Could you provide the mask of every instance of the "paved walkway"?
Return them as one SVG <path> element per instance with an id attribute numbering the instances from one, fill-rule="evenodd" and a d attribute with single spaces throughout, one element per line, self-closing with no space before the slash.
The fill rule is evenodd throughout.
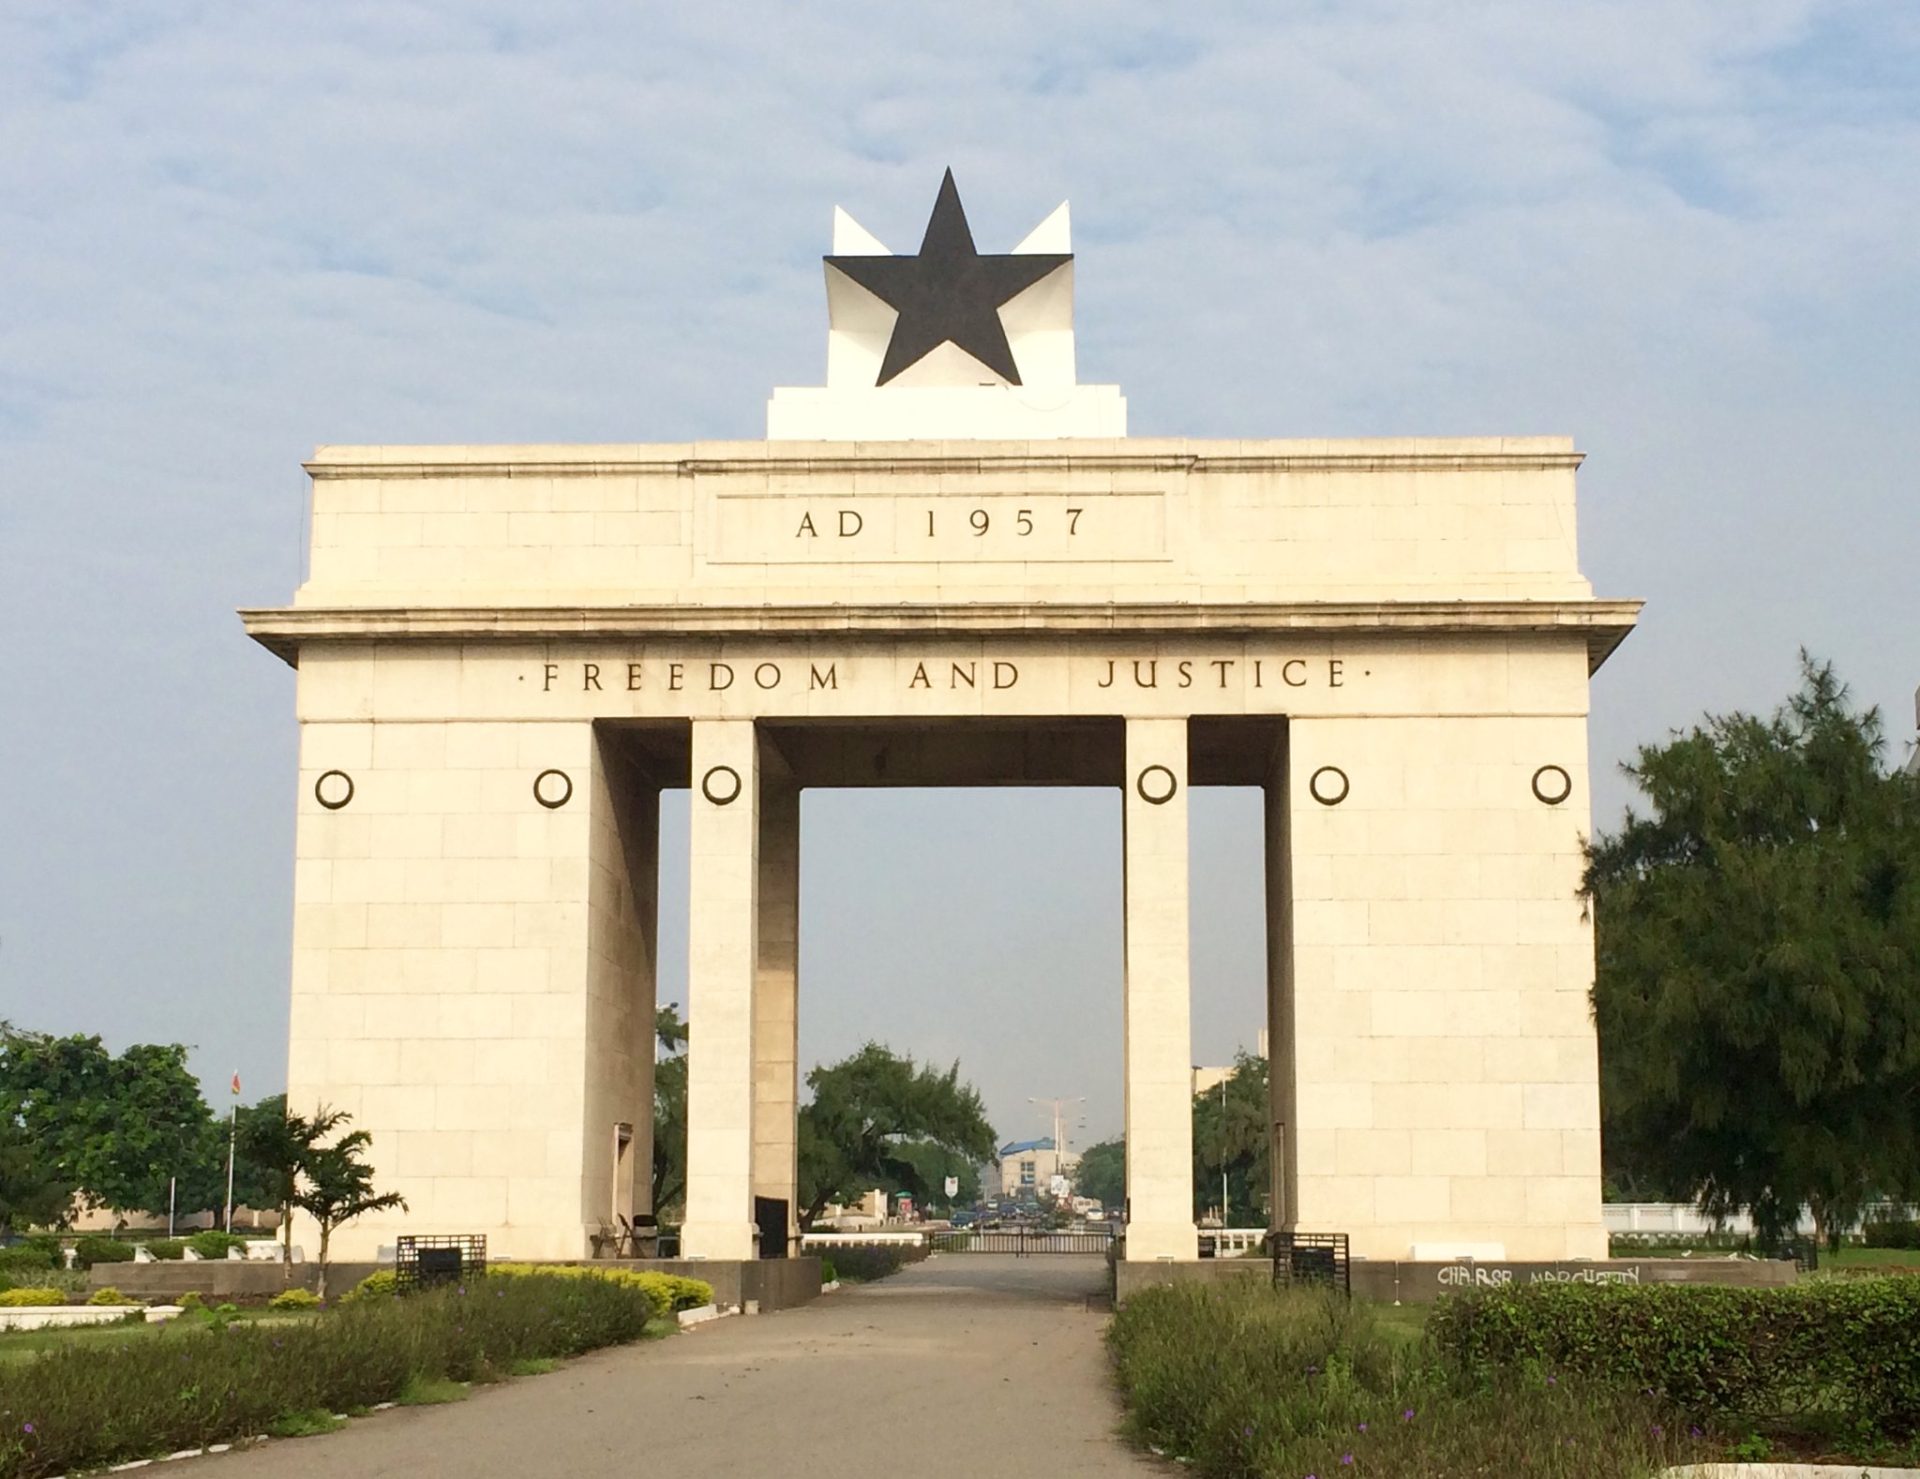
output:
<path id="1" fill-rule="evenodd" d="M 721 1320 L 667 1340 L 588 1355 L 549 1375 L 475 1389 L 465 1403 L 376 1413 L 322 1438 L 274 1441 L 257 1450 L 192 1461 L 182 1472 L 217 1479 L 345 1479 L 454 1474 L 466 1479 L 526 1479 L 530 1476 L 725 1476 L 824 1473 L 841 1463 L 868 1473 L 941 1461 L 952 1472 L 990 1473 L 997 1479 L 1165 1473 L 1114 1437 L 1118 1413 L 1100 1340 L 1106 1317 L 1088 1310 L 1088 1297 L 1105 1288 L 1102 1260 L 1064 1256 L 946 1255 L 869 1286 L 850 1286 L 796 1311 Z"/>

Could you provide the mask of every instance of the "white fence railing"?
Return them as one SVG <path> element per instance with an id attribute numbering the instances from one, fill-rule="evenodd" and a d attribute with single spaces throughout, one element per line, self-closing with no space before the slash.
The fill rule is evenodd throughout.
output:
<path id="1" fill-rule="evenodd" d="M 1607 1232 L 1676 1238 L 1712 1234 L 1750 1236 L 1753 1232 L 1752 1218 L 1741 1212 L 1718 1222 L 1700 1213 L 1693 1205 L 1674 1203 L 1608 1203 L 1603 1205 L 1603 1221 Z M 1912 1210 L 1893 1203 L 1873 1203 L 1864 1210 L 1861 1221 L 1904 1219 L 1912 1215 Z M 1811 1212 L 1803 1210 L 1795 1230 L 1798 1235 L 1812 1235 L 1815 1229 Z"/>
<path id="2" fill-rule="evenodd" d="M 913 1229 L 876 1229 L 868 1231 L 859 1231 L 820 1233 L 809 1232 L 802 1235 L 801 1245 L 803 1249 L 861 1246 L 899 1246 L 918 1247 L 924 1242 L 924 1232 Z"/>

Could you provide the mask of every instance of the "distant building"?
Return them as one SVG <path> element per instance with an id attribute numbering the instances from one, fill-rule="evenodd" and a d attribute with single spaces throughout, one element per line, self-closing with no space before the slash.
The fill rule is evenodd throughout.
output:
<path id="1" fill-rule="evenodd" d="M 1237 1069 L 1237 1063 L 1223 1066 L 1193 1066 L 1191 1077 L 1191 1093 L 1193 1097 L 1218 1089 L 1221 1084 L 1232 1077 Z M 1255 1056 L 1264 1060 L 1268 1055 L 1268 1031 L 1263 1028 L 1257 1033 L 1257 1047 Z"/>
<path id="2" fill-rule="evenodd" d="M 1001 1148 L 997 1157 L 1000 1174 L 1000 1195 L 1007 1197 L 1026 1199 L 1051 1191 L 1053 1177 L 1057 1174 L 1071 1176 L 1079 1158 L 1070 1154 L 1062 1156 L 1051 1136 L 1040 1139 L 1011 1143 Z"/>

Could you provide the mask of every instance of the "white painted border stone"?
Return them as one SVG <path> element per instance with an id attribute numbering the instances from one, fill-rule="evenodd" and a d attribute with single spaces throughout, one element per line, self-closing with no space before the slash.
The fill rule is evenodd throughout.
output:
<path id="1" fill-rule="evenodd" d="M 1752 1479 L 1822 1479 L 1822 1475 L 1833 1475 L 1836 1479 L 1899 1479 L 1920 1479 L 1920 1469 L 1879 1469 L 1868 1464 L 1683 1464 L 1675 1469 L 1664 1469 L 1660 1479 L 1738 1479 L 1749 1474 Z"/>

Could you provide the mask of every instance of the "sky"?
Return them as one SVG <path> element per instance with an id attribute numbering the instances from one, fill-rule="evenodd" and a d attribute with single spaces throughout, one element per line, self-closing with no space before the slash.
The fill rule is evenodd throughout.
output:
<path id="1" fill-rule="evenodd" d="M 185 1043 L 214 1091 L 238 1068 L 249 1100 L 284 1084 L 295 734 L 292 673 L 243 636 L 233 608 L 284 603 L 301 577 L 304 457 L 316 443 L 614 442 L 762 436 L 768 389 L 824 377 L 822 269 L 836 203 L 898 250 L 917 242 L 944 167 L 954 168 L 982 251 L 1007 250 L 1063 198 L 1073 203 L 1080 378 L 1124 387 L 1135 434 L 1205 437 L 1571 434 L 1589 458 L 1580 476 L 1582 561 L 1600 596 L 1645 598 L 1645 619 L 1592 685 L 1597 819 L 1612 826 L 1632 794 L 1616 763 L 1708 710 L 1771 708 L 1791 689 L 1801 646 L 1829 659 L 1886 718 L 1892 759 L 1909 752 L 1920 667 L 1914 467 L 1920 464 L 1920 7 L 1810 0 L 1350 0 L 1340 3 L 737 3 L 684 6 L 429 0 L 314 5 L 12 0 L 0 10 L 0 1017 L 41 1030 Z M 872 1033 L 917 1056 L 960 1061 L 1006 1139 L 1051 1129 L 1029 1096 L 1085 1097 L 1068 1122 L 1079 1145 L 1120 1128 L 1119 798 L 1098 793 L 810 793 L 802 926 L 802 1058 L 835 1059 Z M 1259 1028 L 1258 830 L 1248 796 L 1194 796 L 1195 1062 L 1223 1062 Z M 662 996 L 684 998 L 684 801 L 667 805 Z"/>

